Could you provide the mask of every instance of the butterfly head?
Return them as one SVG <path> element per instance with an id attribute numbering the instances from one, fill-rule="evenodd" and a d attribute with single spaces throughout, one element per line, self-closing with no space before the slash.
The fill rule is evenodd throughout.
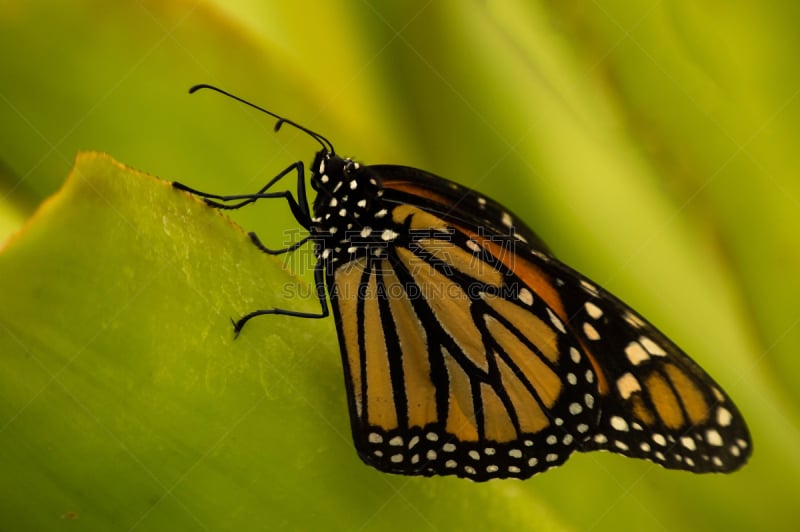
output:
<path id="1" fill-rule="evenodd" d="M 333 187 L 329 186 L 343 173 L 344 163 L 344 159 L 334 154 L 327 150 L 323 149 L 317 152 L 311 167 L 312 170 L 311 183 L 312 188 L 316 191 L 331 191 Z"/>
<path id="2" fill-rule="evenodd" d="M 318 193 L 313 203 L 313 213 L 311 231 L 318 243 L 318 255 L 324 259 L 329 259 L 333 262 L 350 259 L 351 255 L 355 255 L 365 252 L 375 239 L 380 240 L 380 233 L 388 221 L 384 218 L 388 210 L 382 206 L 380 180 L 368 166 L 363 166 L 349 158 L 343 158 L 325 150 L 319 150 L 312 165 L 311 187 Z"/>

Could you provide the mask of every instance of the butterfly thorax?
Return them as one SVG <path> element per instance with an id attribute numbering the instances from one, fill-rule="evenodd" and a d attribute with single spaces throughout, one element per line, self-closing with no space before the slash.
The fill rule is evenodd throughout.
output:
<path id="1" fill-rule="evenodd" d="M 380 257 L 384 254 L 387 244 L 398 236 L 392 228 L 393 224 L 390 214 L 390 209 L 381 198 L 383 193 L 380 180 L 369 169 L 350 159 L 337 156 L 325 151 L 320 151 L 315 158 L 311 183 L 317 194 L 313 204 L 313 213 L 310 230 L 315 246 L 315 255 L 334 267 L 362 256 Z"/>

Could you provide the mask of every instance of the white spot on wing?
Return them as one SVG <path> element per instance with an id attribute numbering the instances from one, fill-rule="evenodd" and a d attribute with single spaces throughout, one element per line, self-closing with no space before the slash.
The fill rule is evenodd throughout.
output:
<path id="1" fill-rule="evenodd" d="M 529 306 L 533 305 L 533 296 L 531 292 L 527 288 L 523 288 L 519 290 L 518 297 L 520 301 Z"/>
<path id="2" fill-rule="evenodd" d="M 547 307 L 547 312 L 550 319 L 552 323 L 562 334 L 566 334 L 566 330 L 563 324 L 559 318 Z"/>
<path id="3" fill-rule="evenodd" d="M 638 342 L 630 342 L 625 349 L 625 353 L 629 361 L 635 366 L 646 360 L 647 360 L 651 357 L 648 354 Z"/>
<path id="4" fill-rule="evenodd" d="M 636 328 L 640 328 L 645 324 L 642 320 L 627 310 L 623 315 L 623 319 L 630 325 Z"/>
<path id="5" fill-rule="evenodd" d="M 717 446 L 722 446 L 723 443 L 722 438 L 718 431 L 714 429 L 710 429 L 706 431 L 706 440 L 710 445 Z"/>
<path id="6" fill-rule="evenodd" d="M 581 279 L 580 283 L 584 290 L 590 294 L 596 297 L 599 293 L 596 287 L 587 281 Z"/>
<path id="7" fill-rule="evenodd" d="M 732 418 L 732 414 L 726 409 L 720 406 L 717 411 L 717 422 L 720 426 L 724 427 L 730 425 Z"/>
<path id="8" fill-rule="evenodd" d="M 583 331 L 586 337 L 590 340 L 595 341 L 600 339 L 600 335 L 593 325 L 587 322 L 583 322 Z"/>
<path id="9" fill-rule="evenodd" d="M 617 381 L 617 386 L 620 396 L 624 399 L 628 399 L 632 394 L 641 390 L 640 382 L 629 372 L 621 376 Z"/>
<path id="10" fill-rule="evenodd" d="M 627 422 L 622 418 L 618 416 L 612 416 L 610 419 L 610 424 L 614 429 L 618 431 L 627 432 L 629 429 Z"/>
<path id="11" fill-rule="evenodd" d="M 593 395 L 586 393 L 584 396 L 584 403 L 589 409 L 593 408 L 595 399 Z"/>
<path id="12" fill-rule="evenodd" d="M 655 356 L 666 356 L 666 352 L 657 344 L 648 337 L 642 336 L 639 341 L 649 354 Z"/>
<path id="13" fill-rule="evenodd" d="M 603 312 L 598 306 L 591 302 L 585 302 L 585 308 L 590 317 L 594 319 L 598 319 L 603 316 Z"/>
<path id="14" fill-rule="evenodd" d="M 385 241 L 390 241 L 395 239 L 400 235 L 394 231 L 390 229 L 385 229 L 381 235 L 381 239 Z"/>

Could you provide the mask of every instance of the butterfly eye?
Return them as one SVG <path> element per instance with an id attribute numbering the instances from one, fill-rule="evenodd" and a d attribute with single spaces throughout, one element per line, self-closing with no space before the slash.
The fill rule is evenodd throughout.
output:
<path id="1" fill-rule="evenodd" d="M 353 161 L 349 159 L 346 159 L 343 171 L 346 176 L 350 176 L 358 169 L 359 165 Z"/>

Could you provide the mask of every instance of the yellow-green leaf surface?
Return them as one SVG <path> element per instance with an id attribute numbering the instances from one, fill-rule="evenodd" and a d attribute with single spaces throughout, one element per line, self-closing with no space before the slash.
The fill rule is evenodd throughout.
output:
<path id="1" fill-rule="evenodd" d="M 81 529 L 511 529 L 800 529 L 795 499 L 799 491 L 800 389 L 800 178 L 800 72 L 797 68 L 799 9 L 779 0 L 755 3 L 487 1 L 121 1 L 0 2 L 0 241 L 29 222 L 0 252 L 0 529 L 33 530 L 79 525 Z M 752 462 L 734 475 L 693 475 L 607 454 L 576 455 L 564 467 L 526 481 L 476 485 L 453 479 L 409 479 L 380 474 L 361 464 L 352 449 L 335 331 L 330 320 L 259 319 L 233 342 L 228 319 L 267 305 L 310 310 L 308 252 L 286 260 L 257 254 L 241 230 L 188 196 L 101 158 L 85 157 L 70 175 L 77 151 L 105 151 L 134 168 L 216 193 L 251 193 L 296 159 L 309 162 L 316 143 L 288 127 L 274 134 L 272 120 L 212 93 L 185 94 L 190 84 L 215 83 L 327 135 L 340 153 L 365 162 L 416 165 L 482 191 L 517 212 L 564 260 L 626 300 L 670 335 L 725 387 L 747 419 L 755 442 Z M 274 248 L 300 234 L 285 205 L 278 201 L 230 214 Z"/>
<path id="2" fill-rule="evenodd" d="M 452 479 L 427 480 L 388 477 L 362 465 L 352 449 L 334 331 L 329 321 L 306 321 L 282 317 L 252 323 L 235 342 L 229 318 L 261 305 L 272 305 L 300 282 L 282 271 L 280 260 L 265 257 L 237 225 L 166 183 L 127 168 L 103 155 L 82 154 L 63 189 L 39 209 L 23 232 L 3 249 L 0 277 L 4 300 L 17 303 L 0 308 L 3 381 L 0 439 L 4 525 L 14 530 L 51 530 L 63 519 L 80 519 L 82 530 L 153 530 L 298 528 L 381 529 L 402 524 L 402 528 L 492 527 L 499 522 L 518 528 L 532 522 L 556 528 L 558 522 L 532 493 L 520 493 L 519 486 L 496 484 L 479 486 Z M 297 309 L 312 310 L 301 301 L 293 301 Z"/>

